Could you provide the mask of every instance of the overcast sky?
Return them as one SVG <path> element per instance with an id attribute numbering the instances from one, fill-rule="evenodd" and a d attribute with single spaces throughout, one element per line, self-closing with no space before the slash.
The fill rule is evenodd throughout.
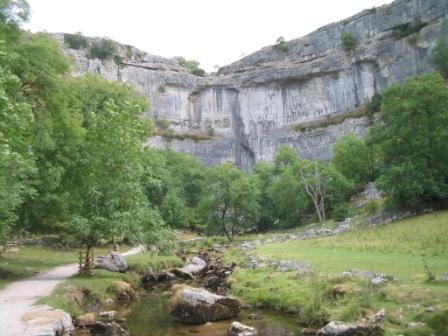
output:
<path id="1" fill-rule="evenodd" d="M 105 36 L 125 44 L 129 44 L 152 54 L 168 57 L 181 55 L 187 58 L 198 60 L 207 71 L 213 71 L 215 65 L 223 66 L 265 46 L 273 44 L 279 36 L 283 36 L 288 40 L 302 36 L 326 24 L 344 19 L 364 9 L 392 2 L 392 0 L 215 0 L 52 0 L 28 0 L 32 10 L 31 21 L 24 27 L 32 31 L 63 32 L 73 33 L 79 31 L 88 36 Z"/>

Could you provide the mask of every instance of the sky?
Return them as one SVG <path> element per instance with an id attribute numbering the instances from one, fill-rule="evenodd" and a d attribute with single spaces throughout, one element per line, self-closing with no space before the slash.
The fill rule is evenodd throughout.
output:
<path id="1" fill-rule="evenodd" d="M 31 20 L 23 27 L 34 32 L 40 31 L 73 33 L 80 32 L 87 36 L 97 36 L 108 37 L 122 43 L 132 45 L 151 54 L 167 57 L 181 56 L 199 61 L 204 69 L 209 72 L 214 71 L 215 67 L 229 64 L 265 46 L 274 44 L 278 37 L 282 36 L 287 40 L 303 36 L 324 25 L 341 20 L 355 14 L 364 9 L 392 2 L 391 0 L 203 0 L 28 0 L 31 6 Z"/>

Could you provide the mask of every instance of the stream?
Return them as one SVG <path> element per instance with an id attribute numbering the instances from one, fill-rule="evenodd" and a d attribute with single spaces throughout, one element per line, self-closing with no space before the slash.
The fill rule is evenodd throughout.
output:
<path id="1" fill-rule="evenodd" d="M 238 321 L 255 327 L 258 331 L 258 336 L 294 336 L 299 328 L 291 319 L 264 311 L 256 311 L 250 310 L 250 313 L 257 313 L 264 317 L 262 320 L 252 320 L 247 317 L 248 312 L 243 309 L 238 318 L 231 320 L 208 323 L 204 325 L 188 325 L 175 322 L 169 311 L 169 302 L 171 295 L 171 291 L 164 291 L 159 288 L 152 291 L 145 292 L 141 292 L 137 300 L 128 304 L 128 305 L 116 307 L 120 314 L 126 317 L 128 322 L 127 325 L 131 336 L 226 336 L 229 326 L 232 321 Z"/>

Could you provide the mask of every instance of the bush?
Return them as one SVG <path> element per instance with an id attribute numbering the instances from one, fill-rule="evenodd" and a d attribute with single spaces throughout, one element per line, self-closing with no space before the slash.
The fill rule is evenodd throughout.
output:
<path id="1" fill-rule="evenodd" d="M 179 65 L 189 70 L 194 75 L 203 77 L 206 73 L 204 70 L 199 67 L 200 65 L 199 61 L 193 60 L 188 60 L 181 56 L 177 56 L 173 58 L 179 63 Z"/>
<path id="2" fill-rule="evenodd" d="M 357 42 L 356 41 L 352 34 L 348 32 L 343 32 L 341 36 L 342 47 L 345 52 L 350 53 L 356 49 Z"/>
<path id="3" fill-rule="evenodd" d="M 376 93 L 371 99 L 369 103 L 368 104 L 367 102 L 366 109 L 369 114 L 378 113 L 380 112 L 382 96 L 378 93 Z"/>
<path id="4" fill-rule="evenodd" d="M 349 217 L 349 208 L 347 204 L 338 204 L 332 209 L 331 214 L 331 218 L 332 218 L 336 221 L 342 221 Z"/>
<path id="5" fill-rule="evenodd" d="M 116 43 L 109 39 L 103 38 L 93 43 L 90 49 L 89 56 L 91 58 L 97 58 L 101 60 L 104 60 L 112 58 L 116 53 L 117 49 Z"/>
<path id="6" fill-rule="evenodd" d="M 428 24 L 424 22 L 423 23 L 420 19 L 416 19 L 414 22 L 410 22 L 393 27 L 392 36 L 393 38 L 397 40 L 417 33 Z"/>
<path id="7" fill-rule="evenodd" d="M 285 39 L 281 35 L 276 41 L 276 43 L 274 47 L 278 52 L 286 52 L 288 49 L 288 45 Z"/>
<path id="8" fill-rule="evenodd" d="M 113 58 L 114 62 L 118 65 L 122 64 L 123 60 L 123 59 L 124 58 L 119 55 L 115 55 Z"/>
<path id="9" fill-rule="evenodd" d="M 80 33 L 70 34 L 66 33 L 65 35 L 64 33 L 64 43 L 68 45 L 70 47 L 69 48 L 77 50 L 86 48 L 88 46 L 88 42 L 86 38 Z"/>

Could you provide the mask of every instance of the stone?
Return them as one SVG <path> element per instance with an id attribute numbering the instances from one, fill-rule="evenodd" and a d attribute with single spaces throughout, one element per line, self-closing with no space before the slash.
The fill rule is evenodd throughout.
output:
<path id="1" fill-rule="evenodd" d="M 406 328 L 409 329 L 415 329 L 423 327 L 427 326 L 426 325 L 426 324 L 422 322 L 410 322 L 406 324 Z"/>
<path id="2" fill-rule="evenodd" d="M 240 310 L 240 302 L 234 298 L 222 296 L 212 293 L 204 289 L 190 287 L 183 285 L 178 285 L 173 288 L 175 292 L 171 300 L 171 313 L 177 322 L 189 324 L 199 324 L 232 318 L 238 315 Z"/>
<path id="3" fill-rule="evenodd" d="M 113 284 L 116 288 L 118 292 L 117 298 L 120 300 L 129 300 L 135 297 L 135 292 L 130 284 L 124 281 L 118 281 L 114 281 Z"/>
<path id="4" fill-rule="evenodd" d="M 362 278 L 370 281 L 373 285 L 380 285 L 394 280 L 394 277 L 390 275 L 386 275 L 382 273 L 376 273 L 368 271 L 358 270 L 349 270 L 351 271 L 344 272 L 343 271 L 341 275 L 344 277 L 352 278 L 353 277 L 358 278 Z"/>
<path id="5" fill-rule="evenodd" d="M 376 325 L 352 324 L 347 323 L 339 321 L 332 321 L 322 328 L 318 330 L 317 335 L 320 336 L 380 336 L 384 335 L 384 330 L 382 330 L 380 326 Z"/>
<path id="6" fill-rule="evenodd" d="M 426 307 L 424 311 L 427 313 L 431 313 L 436 311 L 437 310 L 436 307 L 432 306 L 428 306 L 430 307 Z"/>
<path id="7" fill-rule="evenodd" d="M 182 278 L 187 279 L 193 279 L 194 277 L 195 276 L 200 274 L 206 270 L 207 264 L 204 260 L 198 257 L 193 257 L 188 259 L 185 265 L 181 268 L 176 268 L 172 270 L 172 273 Z"/>
<path id="8" fill-rule="evenodd" d="M 257 313 L 252 313 L 248 315 L 248 318 L 252 320 L 263 320 L 264 318 L 261 314 Z"/>
<path id="9" fill-rule="evenodd" d="M 96 319 L 94 313 L 88 313 L 81 315 L 76 318 L 76 325 L 79 327 L 83 327 L 90 326 L 94 324 Z"/>
<path id="10" fill-rule="evenodd" d="M 158 281 L 158 277 L 152 268 L 153 267 L 147 267 L 149 268 L 145 269 L 141 277 L 142 282 L 147 283 L 155 283 Z"/>
<path id="11" fill-rule="evenodd" d="M 276 267 L 276 271 L 283 272 L 294 270 L 299 272 L 297 273 L 304 275 L 304 274 L 308 274 L 311 272 L 311 268 L 308 264 L 294 261 L 287 260 L 283 260 L 278 262 Z"/>
<path id="12" fill-rule="evenodd" d="M 372 316 L 371 321 L 371 322 L 375 324 L 379 324 L 383 323 L 386 315 L 386 313 L 385 309 L 381 309 Z"/>
<path id="13" fill-rule="evenodd" d="M 126 272 L 128 268 L 128 267 L 127 263 L 125 259 L 120 253 L 116 252 L 112 252 L 105 256 L 99 256 L 94 259 L 95 267 L 96 268 L 101 269 L 105 269 L 114 272 Z"/>
<path id="14" fill-rule="evenodd" d="M 231 336 L 253 336 L 257 335 L 257 330 L 253 327 L 248 326 L 238 322 L 232 322 L 229 327 L 228 334 L 226 335 Z"/>
<path id="15" fill-rule="evenodd" d="M 108 322 L 98 321 L 91 328 L 93 335 L 115 336 L 129 336 L 129 332 L 117 323 L 115 322 Z"/>
<path id="16" fill-rule="evenodd" d="M 448 281 L 448 272 L 444 272 L 441 276 L 437 278 L 437 280 L 442 281 Z"/>
<path id="17" fill-rule="evenodd" d="M 176 277 L 176 275 L 171 272 L 167 271 L 162 271 L 159 275 L 158 273 L 157 279 L 159 282 L 170 281 L 175 279 Z"/>
<path id="18" fill-rule="evenodd" d="M 108 298 L 103 302 L 107 305 L 112 305 L 114 303 L 113 299 L 109 298 Z"/>
<path id="19" fill-rule="evenodd" d="M 111 310 L 113 311 L 102 311 L 98 313 L 98 316 L 101 320 L 106 321 L 111 321 L 115 320 L 118 316 L 118 315 L 117 311 Z"/>
<path id="20" fill-rule="evenodd" d="M 22 321 L 25 325 L 25 330 L 20 336 L 69 336 L 73 335 L 75 330 L 71 316 L 63 310 L 53 308 L 46 305 L 40 305 L 29 308 L 22 318 Z"/>
<path id="21" fill-rule="evenodd" d="M 300 334 L 302 336 L 316 336 L 318 331 L 318 330 L 311 328 L 306 328 L 302 329 L 302 330 Z"/>

